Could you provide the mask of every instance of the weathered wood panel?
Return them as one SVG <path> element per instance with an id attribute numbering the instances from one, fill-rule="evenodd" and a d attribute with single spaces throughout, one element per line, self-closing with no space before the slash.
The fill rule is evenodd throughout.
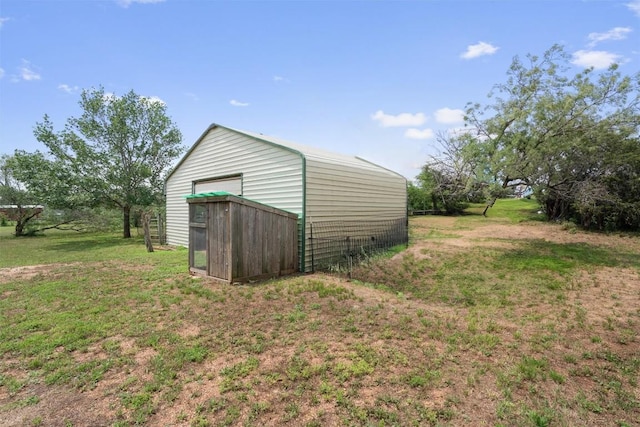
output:
<path id="1" fill-rule="evenodd" d="M 226 282 L 244 281 L 288 274 L 298 271 L 298 215 L 231 195 L 224 196 L 204 197 L 187 200 L 192 206 L 206 204 L 208 213 L 207 230 L 208 241 L 207 246 L 207 275 Z"/>
<path id="2" fill-rule="evenodd" d="M 229 206 L 229 202 L 223 202 L 221 203 L 208 203 L 207 206 L 209 210 L 208 235 L 209 242 L 208 265 L 208 275 L 225 280 L 229 280 L 231 276 L 229 262 L 229 251 L 231 244 L 230 235 Z"/>

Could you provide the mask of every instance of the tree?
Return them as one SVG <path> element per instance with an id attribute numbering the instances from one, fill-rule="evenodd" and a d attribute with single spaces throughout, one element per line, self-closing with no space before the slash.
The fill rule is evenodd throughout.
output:
<path id="1" fill-rule="evenodd" d="M 29 192 L 22 182 L 17 179 L 15 175 L 15 159 L 11 156 L 3 155 L 0 159 L 0 204 L 11 206 L 8 217 L 16 222 L 15 229 L 15 236 L 19 237 L 25 235 L 25 230 L 28 224 L 41 213 L 42 209 L 36 205 L 36 200 L 33 195 Z"/>
<path id="2" fill-rule="evenodd" d="M 455 135 L 442 133 L 438 133 L 437 138 L 441 148 L 439 155 L 430 157 L 429 161 L 425 164 L 416 179 L 416 184 L 409 187 L 410 202 L 420 203 L 428 208 L 421 208 L 452 214 L 461 213 L 470 203 L 484 200 L 485 186 L 481 181 L 477 179 L 476 172 L 479 168 L 477 162 L 480 157 L 466 152 L 473 146 L 466 141 L 470 137 L 465 133 Z"/>
<path id="3" fill-rule="evenodd" d="M 479 104 L 469 105 L 466 112 L 466 124 L 475 137 L 469 141 L 469 151 L 483 156 L 483 167 L 487 169 L 494 182 L 506 187 L 525 184 L 533 188 L 549 219 L 576 219 L 586 226 L 595 225 L 601 229 L 607 223 L 615 223 L 616 227 L 639 227 L 640 221 L 620 215 L 631 207 L 634 212 L 640 211 L 637 187 L 630 184 L 638 181 L 638 169 L 629 168 L 629 161 L 640 156 L 640 73 L 633 76 L 622 76 L 615 64 L 597 75 L 591 67 L 582 71 L 572 77 L 568 75 L 569 57 L 560 46 L 555 45 L 541 57 L 529 55 L 527 65 L 516 56 L 509 69 L 506 83 L 496 85 L 490 95 L 496 100 L 485 108 Z M 634 188 L 630 195 L 625 192 L 623 182 Z"/>
<path id="4" fill-rule="evenodd" d="M 408 182 L 407 188 L 407 192 L 408 206 L 410 211 L 425 211 L 432 210 L 432 204 L 430 198 L 430 194 L 424 189 L 421 187 L 420 183 Z"/>
<path id="5" fill-rule="evenodd" d="M 53 178 L 40 189 L 52 198 L 69 196 L 88 205 L 115 206 L 123 211 L 123 237 L 131 238 L 130 229 L 131 211 L 134 206 L 148 206 L 161 200 L 164 174 L 172 163 L 182 152 L 181 133 L 166 114 L 166 106 L 162 101 L 137 95 L 133 90 L 121 97 L 106 93 L 103 88 L 83 90 L 79 104 L 83 111 L 82 116 L 69 118 L 63 130 L 56 132 L 48 116 L 44 115 L 44 120 L 36 125 L 34 132 L 36 138 L 48 148 L 48 156 L 41 153 L 17 153 L 27 165 L 30 161 Z"/>
<path id="6" fill-rule="evenodd" d="M 100 229 L 105 216 L 87 209 L 86 201 L 72 196 L 74 192 L 68 180 L 61 181 L 62 170 L 56 170 L 52 163 L 45 161 L 41 156 L 33 155 L 22 155 L 18 153 L 13 156 L 1 156 L 0 161 L 0 204 L 11 206 L 8 217 L 15 222 L 15 237 L 28 236 L 54 228 L 59 229 L 81 231 L 89 228 Z M 45 187 L 50 190 L 57 186 L 57 190 L 50 194 L 44 191 Z M 43 206 L 45 199 L 48 205 Z"/>

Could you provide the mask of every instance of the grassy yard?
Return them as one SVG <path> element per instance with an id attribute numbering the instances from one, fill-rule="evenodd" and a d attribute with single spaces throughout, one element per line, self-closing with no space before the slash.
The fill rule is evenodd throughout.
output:
<path id="1" fill-rule="evenodd" d="M 145 252 L 141 239 L 125 240 L 116 235 L 51 233 L 43 237 L 14 239 L 6 227 L 0 229 L 0 426 L 117 426 L 150 425 L 195 426 L 243 425 L 362 426 L 449 425 L 558 426 L 589 425 L 640 426 L 640 239 L 639 235 L 583 233 L 570 225 L 540 222 L 534 201 L 502 200 L 483 218 L 481 205 L 458 217 L 412 217 L 408 250 L 372 259 L 352 270 L 352 279 L 321 274 L 296 276 L 252 285 L 230 286 L 188 276 L 186 249 Z"/>

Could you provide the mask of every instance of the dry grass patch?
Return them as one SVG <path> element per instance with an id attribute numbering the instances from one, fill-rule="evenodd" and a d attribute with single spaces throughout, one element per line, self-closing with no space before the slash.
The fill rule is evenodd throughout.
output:
<path id="1" fill-rule="evenodd" d="M 582 233 L 547 224 L 511 223 L 475 218 L 426 217 L 412 220 L 412 245 L 398 257 L 373 259 L 352 271 L 354 280 L 323 274 L 306 275 L 247 286 L 229 286 L 187 276 L 180 254 L 167 251 L 136 263 L 102 264 L 81 263 L 66 270 L 3 283 L 0 321 L 0 425 L 172 425 L 176 426 L 381 425 L 634 425 L 640 417 L 638 334 L 640 330 L 640 253 L 636 237 Z"/>

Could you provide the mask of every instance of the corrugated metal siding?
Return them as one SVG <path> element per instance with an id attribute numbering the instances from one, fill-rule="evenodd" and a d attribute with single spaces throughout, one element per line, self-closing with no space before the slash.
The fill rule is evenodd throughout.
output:
<path id="1" fill-rule="evenodd" d="M 307 218 L 317 221 L 331 221 L 343 219 L 381 218 L 397 218 L 406 216 L 406 179 L 383 170 L 355 169 L 355 167 L 320 161 L 308 157 L 307 162 Z"/>
<path id="2" fill-rule="evenodd" d="M 330 221 L 358 221 L 364 224 L 371 220 L 394 219 L 405 218 L 407 214 L 406 207 L 406 180 L 397 174 L 364 162 L 343 162 L 321 157 L 307 156 L 306 175 L 307 182 L 306 235 L 310 236 L 310 222 L 319 223 Z M 307 237 L 305 267 L 309 272 L 312 268 L 310 241 Z M 319 262 L 322 255 L 316 251 L 316 261 Z"/>
<path id="3" fill-rule="evenodd" d="M 243 134 L 221 127 L 215 127 L 202 137 L 197 144 L 172 173 L 166 183 L 167 209 L 167 243 L 175 245 L 188 246 L 188 206 L 183 196 L 192 193 L 192 181 L 234 174 L 242 173 L 243 197 L 302 215 L 302 197 L 303 191 L 302 168 L 302 160 L 299 155 L 275 146 L 263 143 Z"/>

